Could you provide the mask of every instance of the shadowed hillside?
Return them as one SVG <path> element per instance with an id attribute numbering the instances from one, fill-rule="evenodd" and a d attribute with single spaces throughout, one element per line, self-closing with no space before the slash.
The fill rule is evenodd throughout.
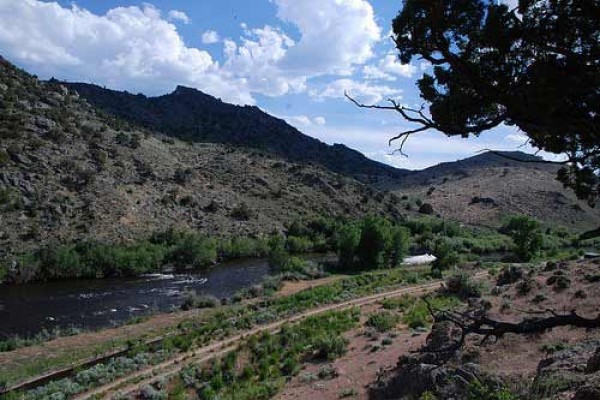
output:
<path id="1" fill-rule="evenodd" d="M 360 153 L 340 144 L 331 146 L 303 134 L 283 120 L 274 117 L 253 106 L 234 106 L 195 89 L 179 86 L 172 93 L 157 97 L 149 97 L 105 89 L 95 85 L 79 83 L 63 83 L 68 87 L 75 90 L 91 104 L 117 117 L 181 139 L 197 142 L 206 142 L 232 144 L 242 147 L 264 150 L 292 161 L 303 162 L 310 162 L 324 166 L 332 171 L 363 178 L 374 175 L 396 178 L 403 175 L 403 171 L 367 158 Z"/>

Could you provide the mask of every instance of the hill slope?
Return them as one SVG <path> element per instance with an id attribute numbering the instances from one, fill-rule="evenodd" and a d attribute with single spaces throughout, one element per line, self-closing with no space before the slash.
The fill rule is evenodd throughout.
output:
<path id="1" fill-rule="evenodd" d="M 52 242 L 90 239 L 117 242 L 143 237 L 171 226 L 183 226 L 214 235 L 251 235 L 283 229 L 283 224 L 297 218 L 319 215 L 340 215 L 357 216 L 367 213 L 400 214 L 393 195 L 377 192 L 355 180 L 335 173 L 316 165 L 298 164 L 265 152 L 208 143 L 187 143 L 124 124 L 96 111 L 71 90 L 59 84 L 42 82 L 0 59 L 0 252 L 15 252 Z"/>
<path id="2" fill-rule="evenodd" d="M 498 225 L 503 217 L 510 215 L 523 214 L 531 216 L 549 224 L 561 225 L 580 231 L 596 228 L 600 225 L 600 208 L 592 209 L 585 202 L 578 200 L 573 191 L 565 188 L 556 180 L 558 165 L 540 162 L 541 158 L 520 152 L 491 153 L 487 152 L 467 159 L 442 164 L 409 174 L 400 181 L 385 186 L 384 188 L 432 204 L 435 212 L 445 217 L 472 224 Z"/>
<path id="3" fill-rule="evenodd" d="M 71 89 L 75 90 L 91 104 L 109 113 L 125 120 L 181 139 L 202 142 L 222 143 L 249 148 L 264 150 L 292 161 L 316 163 L 336 172 L 359 177 L 374 175 L 383 175 L 394 178 L 403 175 L 403 171 L 369 159 L 360 153 L 340 144 L 331 146 L 305 135 L 282 120 L 274 117 L 253 106 L 237 106 L 227 103 L 195 89 L 179 86 L 172 93 L 157 97 L 149 97 L 111 90 L 94 85 L 79 83 L 62 83 Z"/>

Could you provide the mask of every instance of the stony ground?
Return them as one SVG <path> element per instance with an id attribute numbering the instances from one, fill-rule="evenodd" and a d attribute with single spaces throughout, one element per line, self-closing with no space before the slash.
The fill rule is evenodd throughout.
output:
<path id="1" fill-rule="evenodd" d="M 596 373 L 585 373 L 587 364 L 600 344 L 600 331 L 561 327 L 538 335 L 526 336 L 509 334 L 496 341 L 481 344 L 481 337 L 470 336 L 463 352 L 463 358 L 476 365 L 479 373 L 496 377 L 515 392 L 535 391 L 535 398 L 573 399 L 577 389 L 584 384 L 600 384 L 600 375 Z M 372 336 L 364 326 L 345 335 L 350 341 L 347 354 L 331 363 L 307 363 L 299 375 L 293 378 L 276 398 L 280 400 L 289 399 L 338 399 L 345 397 L 356 399 L 397 398 L 393 397 L 370 397 L 370 388 L 379 376 L 393 375 L 399 359 L 421 348 L 429 339 L 426 332 L 411 330 L 400 322 L 391 333 Z M 600 276 L 600 262 L 574 262 L 567 264 L 545 264 L 529 269 L 523 269 L 522 279 L 497 287 L 497 275 L 490 275 L 483 283 L 485 298 L 491 302 L 490 317 L 504 321 L 518 322 L 548 308 L 559 311 L 575 309 L 580 315 L 590 318 L 597 317 L 600 294 L 597 283 Z M 568 287 L 564 288 L 547 283 L 548 279 L 557 274 L 567 277 Z M 379 305 L 370 305 L 362 309 L 363 317 L 381 309 Z M 336 372 L 334 377 L 320 378 L 318 373 L 325 368 L 332 369 Z M 526 294 L 520 288 L 523 278 L 532 285 Z M 386 337 L 391 339 L 389 344 L 382 346 L 381 341 Z M 596 399 L 600 397 L 581 397 L 581 399 Z"/>

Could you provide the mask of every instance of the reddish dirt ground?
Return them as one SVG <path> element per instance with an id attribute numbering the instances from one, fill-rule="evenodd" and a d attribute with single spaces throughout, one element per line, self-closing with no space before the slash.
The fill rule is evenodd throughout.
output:
<path id="1" fill-rule="evenodd" d="M 307 380 L 307 376 L 317 377 L 319 370 L 324 364 L 307 364 L 301 373 L 290 381 L 276 399 L 280 400 L 297 399 L 311 399 L 328 400 L 339 399 L 344 390 L 354 389 L 355 394 L 348 397 L 354 399 L 368 399 L 367 390 L 368 385 L 374 382 L 379 370 L 393 367 L 400 356 L 418 348 L 425 342 L 427 334 L 416 335 L 403 326 L 398 325 L 393 343 L 375 352 L 370 351 L 373 344 L 381 346 L 381 340 L 388 335 L 381 334 L 376 342 L 362 334 L 365 328 L 354 330 L 346 336 L 350 341 L 348 353 L 332 363 L 340 376 L 330 380 L 315 379 L 311 381 Z M 584 278 L 585 274 L 600 274 L 600 265 L 592 262 L 575 262 L 569 264 L 567 273 L 571 280 L 570 287 L 559 292 L 546 284 L 546 280 L 554 272 L 539 270 L 533 277 L 536 283 L 530 293 L 523 295 L 518 294 L 514 283 L 504 293 L 494 296 L 489 294 L 485 296 L 492 304 L 491 317 L 507 321 L 519 321 L 526 317 L 532 316 L 529 312 L 550 309 L 559 311 L 576 309 L 581 316 L 595 317 L 600 309 L 600 284 L 588 282 Z M 468 350 L 478 352 L 479 362 L 484 370 L 509 379 L 509 381 L 526 383 L 531 382 L 540 361 L 547 356 L 541 346 L 562 343 L 567 345 L 591 338 L 600 338 L 600 332 L 566 327 L 560 327 L 540 335 L 530 336 L 508 335 L 494 343 L 480 346 L 480 338 L 472 337 L 467 346 Z M 376 310 L 377 306 L 371 306 L 362 309 L 363 317 Z M 536 304 L 531 300 L 542 293 L 548 299 Z M 495 286 L 496 277 L 490 277 L 487 287 Z M 585 293 L 585 298 L 580 298 L 581 292 Z"/>
<path id="2" fill-rule="evenodd" d="M 401 355 L 419 348 L 425 342 L 426 334 L 411 332 L 400 323 L 392 333 L 392 345 L 382 346 L 382 340 L 390 335 L 386 333 L 378 334 L 376 338 L 367 337 L 364 333 L 366 328 L 361 327 L 346 334 L 345 337 L 350 340 L 347 353 L 330 364 L 340 374 L 334 379 L 318 379 L 318 374 L 321 367 L 328 365 L 328 363 L 310 363 L 306 364 L 300 374 L 292 379 L 275 399 L 280 400 L 296 399 L 300 400 L 309 399 L 330 400 L 339 399 L 343 391 L 352 389 L 357 392 L 351 399 L 367 399 L 367 386 L 374 381 L 380 368 L 395 364 Z M 378 305 L 361 306 L 362 320 L 363 324 L 368 315 L 380 309 Z M 313 376 L 317 379 L 307 383 L 307 376 Z M 372 351 L 373 346 L 379 346 L 380 350 Z"/>

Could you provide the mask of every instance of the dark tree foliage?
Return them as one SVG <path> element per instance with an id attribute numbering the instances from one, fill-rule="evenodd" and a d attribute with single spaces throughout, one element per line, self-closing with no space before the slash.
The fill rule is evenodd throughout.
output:
<path id="1" fill-rule="evenodd" d="M 405 0 L 403 8 L 393 22 L 394 39 L 402 62 L 407 63 L 416 57 L 429 61 L 433 66 L 433 73 L 425 73 L 418 83 L 424 105 L 419 109 L 408 108 L 392 101 L 391 107 L 373 107 L 395 110 L 407 120 L 418 125 L 415 129 L 404 132 L 392 139 L 404 141 L 413 133 L 434 129 L 451 136 L 476 136 L 503 123 L 517 127 L 527 135 L 532 146 L 552 153 L 565 154 L 568 158 L 559 173 L 559 179 L 593 206 L 600 195 L 600 4 L 597 0 L 519 0 L 518 8 L 512 9 L 494 0 Z"/>

